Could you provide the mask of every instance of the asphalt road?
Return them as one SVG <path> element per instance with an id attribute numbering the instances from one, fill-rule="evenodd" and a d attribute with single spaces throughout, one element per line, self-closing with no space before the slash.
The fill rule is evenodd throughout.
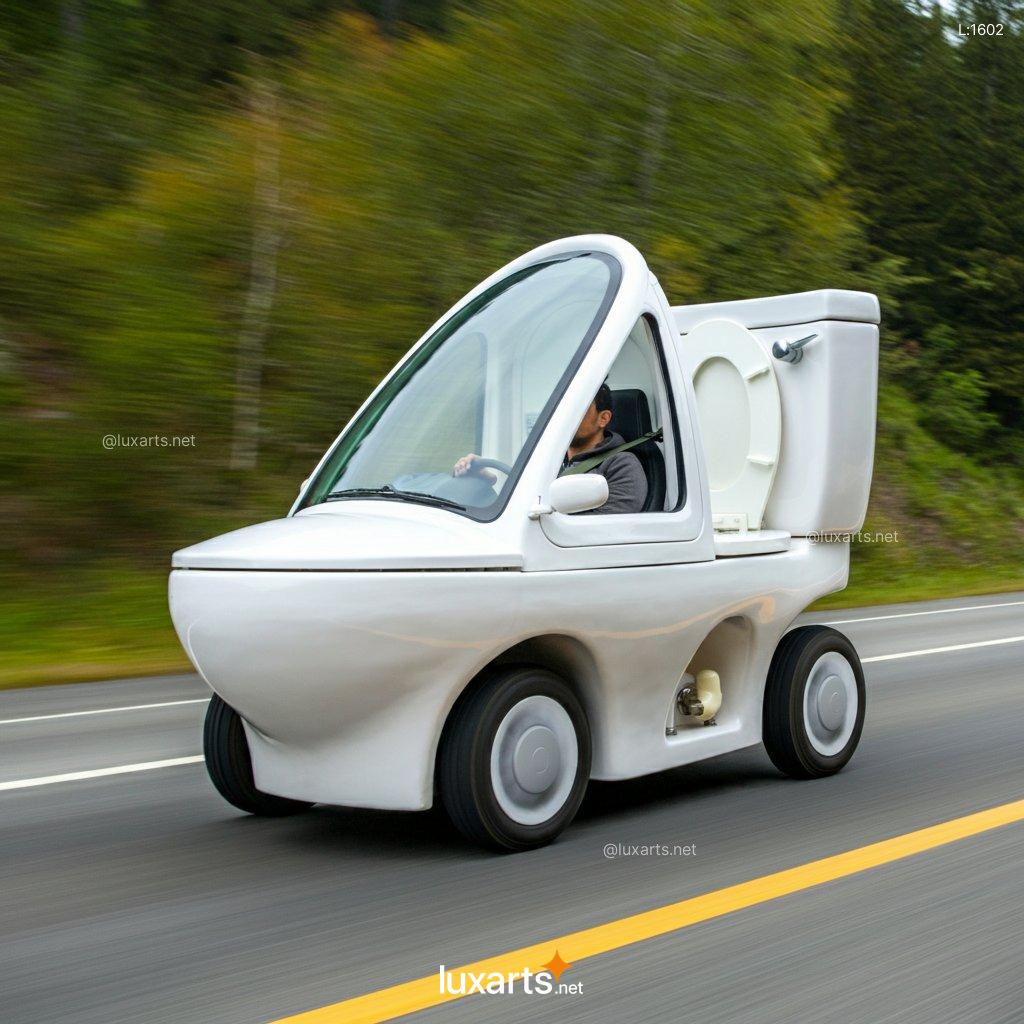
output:
<path id="1" fill-rule="evenodd" d="M 269 1021 L 509 950 L 767 874 L 1024 797 L 1024 593 L 808 616 L 841 624 L 865 658 L 972 644 L 976 646 L 866 663 L 869 706 L 862 744 L 851 765 L 834 778 L 807 783 L 784 780 L 759 748 L 633 782 L 592 785 L 580 817 L 557 844 L 526 854 L 496 857 L 467 848 L 437 812 L 404 815 L 321 807 L 292 820 L 258 820 L 236 813 L 214 793 L 201 764 L 191 763 L 15 788 L 4 784 L 198 755 L 205 688 L 192 676 L 0 692 L 0 1020 L 5 1024 L 155 1022 L 198 1024 Z M 1024 1020 L 1024 973 L 1021 969 L 1024 875 L 1019 866 L 1024 825 L 1014 824 L 590 959 L 570 969 L 562 980 L 583 983 L 580 995 L 476 996 L 408 1017 L 422 1022 L 750 1022 L 992 1024 Z M 694 855 L 605 857 L 607 843 L 695 845 Z M 156 703 L 168 705 L 140 710 L 104 710 Z"/>

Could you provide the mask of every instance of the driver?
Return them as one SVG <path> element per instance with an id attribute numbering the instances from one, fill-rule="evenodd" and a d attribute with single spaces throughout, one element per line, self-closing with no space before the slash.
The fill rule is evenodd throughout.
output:
<path id="1" fill-rule="evenodd" d="M 591 511 L 602 513 L 634 513 L 642 511 L 646 500 L 648 485 L 641 463 L 632 450 L 612 454 L 590 470 L 605 477 L 608 482 L 609 494 L 607 502 L 599 508 Z M 608 383 L 603 383 L 581 421 L 564 459 L 559 476 L 575 464 L 602 454 L 625 444 L 622 436 L 608 429 L 612 419 L 612 396 Z M 475 467 L 475 461 L 481 457 L 475 454 L 468 454 L 457 461 L 453 469 L 453 476 L 476 475 L 492 481 L 496 479 L 489 469 Z"/>

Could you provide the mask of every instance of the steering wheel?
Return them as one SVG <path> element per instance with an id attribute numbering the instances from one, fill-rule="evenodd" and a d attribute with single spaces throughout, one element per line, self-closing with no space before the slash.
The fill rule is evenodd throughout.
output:
<path id="1" fill-rule="evenodd" d="M 512 467 L 497 459 L 480 457 L 473 460 L 473 467 L 479 469 L 495 469 L 507 475 L 511 475 L 512 471 Z"/>

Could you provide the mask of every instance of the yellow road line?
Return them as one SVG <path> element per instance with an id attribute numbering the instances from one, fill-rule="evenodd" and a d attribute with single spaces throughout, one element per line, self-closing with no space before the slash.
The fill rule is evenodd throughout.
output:
<path id="1" fill-rule="evenodd" d="M 572 964 L 717 917 L 890 863 L 1024 819 L 1024 800 L 1019 800 L 712 892 L 528 946 L 470 964 L 446 968 L 454 972 L 507 974 L 528 968 L 537 973 L 558 952 L 562 959 Z M 279 1020 L 275 1024 L 376 1024 L 464 997 L 440 991 L 438 972 L 431 975 Z"/>

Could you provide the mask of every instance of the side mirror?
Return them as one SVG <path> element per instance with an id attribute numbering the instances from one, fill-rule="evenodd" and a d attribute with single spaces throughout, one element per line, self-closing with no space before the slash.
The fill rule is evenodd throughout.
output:
<path id="1" fill-rule="evenodd" d="M 550 485 L 549 498 L 552 511 L 567 514 L 572 514 L 597 509 L 606 503 L 609 495 L 608 482 L 602 475 L 594 473 L 582 473 L 559 477 Z"/>

